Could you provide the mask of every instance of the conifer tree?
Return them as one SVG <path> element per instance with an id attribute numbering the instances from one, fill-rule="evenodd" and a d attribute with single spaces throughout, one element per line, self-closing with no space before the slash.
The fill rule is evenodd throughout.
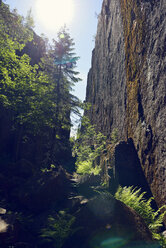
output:
<path id="1" fill-rule="evenodd" d="M 54 125 L 52 136 L 51 149 L 52 163 L 54 160 L 54 155 L 55 145 L 57 144 L 60 137 L 60 133 L 63 134 L 68 134 L 68 138 L 71 125 L 70 115 L 72 111 L 77 114 L 79 114 L 80 101 L 77 97 L 71 94 L 72 86 L 80 80 L 82 80 L 78 76 L 79 73 L 75 71 L 76 60 L 80 57 L 75 57 L 75 53 L 73 52 L 74 48 L 73 49 L 74 44 L 73 40 L 70 36 L 65 27 L 58 32 L 57 40 L 53 40 L 53 45 L 48 53 L 49 62 L 48 67 L 49 73 L 52 77 L 52 83 L 54 88 L 55 94 L 55 102 Z M 47 62 L 48 64 L 48 59 Z"/>

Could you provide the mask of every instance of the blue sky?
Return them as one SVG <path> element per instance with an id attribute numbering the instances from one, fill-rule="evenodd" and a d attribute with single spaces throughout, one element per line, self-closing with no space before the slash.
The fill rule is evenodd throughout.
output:
<path id="1" fill-rule="evenodd" d="M 86 99 L 85 98 L 86 86 L 87 74 L 90 68 L 91 64 L 91 54 L 94 47 L 94 38 L 93 38 L 96 33 L 97 27 L 97 19 L 95 13 L 99 14 L 101 10 L 102 0 L 73 0 L 75 9 L 72 21 L 69 26 L 67 23 L 71 37 L 74 39 L 75 45 L 75 51 L 78 57 L 79 55 L 81 60 L 79 60 L 77 69 L 80 73 L 80 77 L 84 80 L 76 85 L 74 94 L 78 96 L 82 100 Z M 31 8 L 33 16 L 35 23 L 35 30 L 37 34 L 44 33 L 49 39 L 56 38 L 56 31 L 48 31 L 41 23 L 37 18 L 35 6 L 35 0 L 4 0 L 5 3 L 9 5 L 11 9 L 16 8 L 21 15 L 26 16 L 28 10 Z M 47 1 L 46 2 L 47 5 Z"/>

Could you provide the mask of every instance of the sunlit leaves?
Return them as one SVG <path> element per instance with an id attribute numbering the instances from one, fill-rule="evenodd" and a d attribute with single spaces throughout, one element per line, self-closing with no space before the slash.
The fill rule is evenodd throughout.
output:
<path id="1" fill-rule="evenodd" d="M 120 200 L 128 206 L 134 209 L 145 221 L 149 228 L 152 232 L 154 234 L 156 234 L 161 226 L 162 226 L 164 217 L 166 213 L 166 211 L 162 211 L 160 210 L 166 209 L 166 206 L 165 205 L 162 207 L 157 211 L 154 210 L 152 206 L 153 197 L 149 198 L 148 200 L 144 197 L 146 193 L 147 192 L 142 192 L 141 194 L 141 189 L 133 188 L 132 186 L 128 187 L 122 187 L 120 185 L 116 193 L 115 194 L 116 199 Z"/>
<path id="2" fill-rule="evenodd" d="M 76 161 L 76 165 L 77 173 L 82 174 L 91 174 L 89 173 L 97 174 L 99 173 L 101 169 L 99 165 L 98 166 L 95 164 L 95 160 L 101 155 L 105 147 L 106 142 L 106 138 L 102 133 L 98 133 L 95 131 L 95 127 L 91 124 L 89 119 L 85 116 L 84 115 L 81 125 L 82 125 L 80 130 L 78 130 L 78 133 L 73 150 L 73 152 L 76 156 L 77 160 Z"/>
<path id="3" fill-rule="evenodd" d="M 3 108 L 8 109 L 12 114 L 13 128 L 17 128 L 21 125 L 27 130 L 34 135 L 41 133 L 43 129 L 48 128 L 58 130 L 58 133 L 54 136 L 63 134 L 63 130 L 67 130 L 68 134 L 71 126 L 70 116 L 71 110 L 75 113 L 79 114 L 79 107 L 80 103 L 79 99 L 71 94 L 72 87 L 79 79 L 77 77 L 78 73 L 72 68 L 62 68 L 60 71 L 54 62 L 56 57 L 61 56 L 62 53 L 72 57 L 74 43 L 65 29 L 61 30 L 56 41 L 54 40 L 54 45 L 49 45 L 47 40 L 40 38 L 39 44 L 41 40 L 46 43 L 47 51 L 41 54 L 44 56 L 38 64 L 30 63 L 34 56 L 31 52 L 29 57 L 25 52 L 27 45 L 32 39 L 34 34 L 32 30 L 33 21 L 29 12 L 26 19 L 25 19 L 18 15 L 16 9 L 11 13 L 7 5 L 3 4 L 0 13 L 0 103 Z M 63 40 L 60 37 L 60 33 L 64 34 Z M 58 51 L 58 47 L 63 49 L 59 50 Z M 35 46 L 39 46 L 36 42 Z M 56 141 L 52 139 L 52 143 Z M 34 41 L 38 42 L 38 39 Z"/>

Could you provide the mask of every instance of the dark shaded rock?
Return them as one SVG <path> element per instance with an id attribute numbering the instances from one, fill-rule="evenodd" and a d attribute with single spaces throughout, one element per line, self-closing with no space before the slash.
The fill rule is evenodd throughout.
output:
<path id="1" fill-rule="evenodd" d="M 74 181 L 78 184 L 79 184 L 80 187 L 82 185 L 86 187 L 94 186 L 98 186 L 100 184 L 101 180 L 101 179 L 100 175 L 95 175 L 92 173 L 93 174 L 88 174 L 80 176 L 78 175 L 76 179 L 72 181 Z"/>
<path id="2" fill-rule="evenodd" d="M 10 194 L 8 194 L 8 198 L 9 203 L 7 204 L 12 211 L 7 211 L 0 220 L 0 247 L 7 248 L 10 246 L 19 247 L 23 247 L 32 248 L 37 247 L 41 240 L 40 233 L 42 228 L 45 227 L 49 216 L 56 216 L 59 210 L 64 209 L 70 207 L 72 212 L 76 210 L 81 206 L 75 203 L 72 207 L 71 201 L 69 197 L 73 188 L 71 181 L 71 176 L 61 167 L 60 167 L 39 174 L 22 181 L 22 186 L 20 183 L 20 178 L 16 178 L 18 182 L 14 184 L 16 177 L 12 178 L 13 182 L 9 185 L 13 184 L 13 189 L 10 188 Z M 3 214 L 4 210 L 0 209 Z"/>
<path id="3" fill-rule="evenodd" d="M 65 243 L 64 248 L 74 248 L 81 247 L 79 248 L 87 247 L 85 248 L 100 247 L 111 247 L 111 240 L 117 239 L 117 245 L 119 245 L 118 242 L 122 242 L 124 246 L 122 247 L 128 247 L 134 241 L 144 241 L 144 245 L 149 244 L 149 248 L 152 241 L 152 235 L 141 217 L 134 211 L 119 201 L 118 201 L 110 195 L 106 194 L 101 194 L 88 201 L 75 215 L 76 220 L 72 228 L 76 231 L 74 233 Z M 104 242 L 110 242 L 110 246 L 104 246 Z"/>
<path id="4" fill-rule="evenodd" d="M 35 238 L 29 229 L 28 231 L 23 224 L 23 223 L 20 222 L 17 217 L 18 217 L 17 214 L 13 213 L 11 214 L 5 214 L 3 217 L 3 219 L 0 219 L 0 228 L 1 226 L 1 225 L 6 226 L 5 230 L 1 231 L 0 232 L 0 247 L 6 248 L 11 247 L 18 247 L 33 248 L 35 243 L 36 236 Z"/>
<path id="5" fill-rule="evenodd" d="M 35 177 L 32 178 L 27 181 L 22 189 L 18 192 L 17 201 L 18 199 L 20 205 L 29 210 L 33 212 L 43 211 L 49 208 L 53 205 L 59 208 L 65 205 L 72 187 L 70 179 L 71 179 L 70 175 L 61 167 L 60 167 L 57 172 L 47 172 L 42 175 Z"/>
<path id="6" fill-rule="evenodd" d="M 82 195 L 86 197 L 92 197 L 94 194 L 94 189 L 100 185 L 101 181 L 101 176 L 99 175 L 89 174 L 85 174 L 87 175 L 79 176 L 75 179 L 73 181 L 75 182 L 76 190 L 76 191 L 78 195 Z"/>
<path id="7" fill-rule="evenodd" d="M 124 141 L 115 146 L 115 162 L 114 166 L 115 172 L 115 179 L 118 185 L 125 186 L 131 186 L 138 187 L 142 188 L 142 190 L 147 192 L 149 197 L 153 196 L 152 195 L 148 184 L 144 174 L 139 160 L 138 155 L 133 143 L 132 139 L 130 139 L 126 142 Z"/>
<path id="8" fill-rule="evenodd" d="M 32 164 L 28 161 L 24 159 L 22 159 L 20 160 L 14 164 L 12 166 L 11 170 L 13 175 L 24 178 L 28 178 L 33 176 L 34 170 L 34 165 Z"/>
<path id="9" fill-rule="evenodd" d="M 0 192 L 2 197 L 3 194 L 3 198 L 4 196 L 7 200 L 8 199 L 8 195 L 10 190 L 10 180 L 2 174 L 0 174 Z"/>
<path id="10" fill-rule="evenodd" d="M 23 242 L 19 242 L 15 243 L 14 247 L 17 248 L 34 248 L 34 246 L 30 244 Z"/>
<path id="11" fill-rule="evenodd" d="M 123 25 L 122 21 L 120 5 L 120 1 L 113 1 L 105 0 L 103 4 L 102 10 L 99 19 L 95 44 L 95 48 L 92 53 L 92 66 L 89 72 L 88 76 L 86 97 L 86 101 L 91 103 L 92 107 L 88 113 L 92 123 L 96 125 L 98 129 L 109 137 L 113 129 L 118 127 L 119 135 L 124 137 L 124 121 L 125 117 L 126 95 L 125 96 L 126 88 L 125 54 L 124 45 Z"/>

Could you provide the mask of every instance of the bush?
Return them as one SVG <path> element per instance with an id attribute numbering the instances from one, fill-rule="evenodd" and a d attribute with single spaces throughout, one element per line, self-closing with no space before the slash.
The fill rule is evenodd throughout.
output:
<path id="1" fill-rule="evenodd" d="M 77 165 L 77 173 L 83 175 L 87 174 L 91 174 L 98 175 L 99 174 L 101 170 L 100 166 L 98 166 L 92 167 L 92 162 L 90 161 L 81 161 L 83 162 L 79 162 Z"/>
<path id="2" fill-rule="evenodd" d="M 101 170 L 99 166 L 95 164 L 95 160 L 99 157 L 100 157 L 105 148 L 106 142 L 106 137 L 100 132 L 96 132 L 95 127 L 94 125 L 91 125 L 90 120 L 86 117 L 84 116 L 82 120 L 81 127 L 78 131 L 77 135 L 77 139 L 75 140 L 75 144 L 73 148 L 73 153 L 76 157 L 76 172 L 79 174 L 89 174 L 93 173 L 95 175 L 99 174 Z"/>

